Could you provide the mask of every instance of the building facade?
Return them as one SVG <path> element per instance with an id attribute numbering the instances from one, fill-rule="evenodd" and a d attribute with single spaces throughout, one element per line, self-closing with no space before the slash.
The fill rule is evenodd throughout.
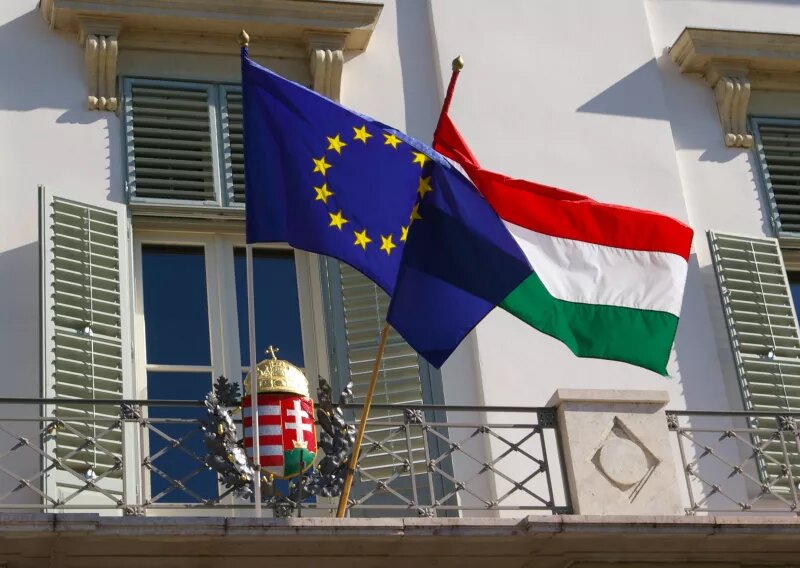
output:
<path id="1" fill-rule="evenodd" d="M 668 562 L 789 565 L 800 547 L 796 514 L 800 456 L 794 413 L 800 413 L 800 334 L 793 297 L 800 284 L 800 61 L 799 4 L 792 0 L 625 0 L 585 1 L 387 0 L 379 3 L 308 0 L 11 0 L 0 4 L 0 353 L 3 364 L 0 460 L 1 560 L 12 566 L 97 562 L 118 556 L 121 563 L 212 561 L 240 545 L 242 558 L 266 558 L 272 545 L 288 558 L 332 554 L 347 564 L 417 556 L 461 563 L 500 557 L 511 566 L 535 562 L 589 567 L 610 560 L 649 565 L 648 545 Z M 493 170 L 588 195 L 597 200 L 661 212 L 688 223 L 695 232 L 678 332 L 665 377 L 623 363 L 577 358 L 562 344 L 496 309 L 472 332 L 440 371 L 432 368 L 393 332 L 389 339 L 355 500 L 346 529 L 329 519 L 335 499 L 310 499 L 304 519 L 254 520 L 252 503 L 234 497 L 203 464 L 202 407 L 174 402 L 202 400 L 219 375 L 240 382 L 248 367 L 244 241 L 244 176 L 238 34 L 243 27 L 250 33 L 250 55 L 268 68 L 426 142 L 431 140 L 454 56 L 466 60 L 450 112 L 482 165 Z M 328 378 L 337 392 L 353 381 L 356 404 L 363 400 L 389 298 L 352 268 L 287 246 L 271 245 L 255 249 L 256 344 L 301 367 L 309 378 Z M 641 515 L 668 515 L 657 522 Z"/>

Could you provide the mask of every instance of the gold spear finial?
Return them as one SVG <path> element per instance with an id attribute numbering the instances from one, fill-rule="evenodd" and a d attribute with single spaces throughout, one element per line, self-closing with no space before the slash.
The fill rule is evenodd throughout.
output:
<path id="1" fill-rule="evenodd" d="M 242 29 L 239 35 L 239 42 L 241 47 L 247 47 L 249 44 L 250 37 L 244 29 Z"/>
<path id="2" fill-rule="evenodd" d="M 461 71 L 464 67 L 464 61 L 463 59 L 460 55 L 454 59 L 452 63 L 452 70 L 455 71 Z"/>

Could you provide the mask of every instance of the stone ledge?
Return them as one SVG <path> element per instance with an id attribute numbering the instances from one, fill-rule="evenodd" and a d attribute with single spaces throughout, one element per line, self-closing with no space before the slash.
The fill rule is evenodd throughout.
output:
<path id="1" fill-rule="evenodd" d="M 135 537 L 145 535 L 170 537 L 179 536 L 257 536 L 281 537 L 290 535 L 305 536 L 363 536 L 386 537 L 409 536 L 423 537 L 512 536 L 577 532 L 591 533 L 662 534 L 675 531 L 719 535 L 737 533 L 791 533 L 800 537 L 800 516 L 736 516 L 732 515 L 704 516 L 544 515 L 533 515 L 521 518 L 375 518 L 371 519 L 297 518 L 292 519 L 203 517 L 110 517 L 93 514 L 7 514 L 0 514 L 0 538 L 12 538 L 15 533 L 27 532 L 32 533 L 53 532 L 66 537 L 68 532 L 97 535 Z"/>
<path id="2" fill-rule="evenodd" d="M 669 402 L 669 394 L 665 391 L 647 390 L 583 389 L 558 389 L 549 400 L 546 406 L 558 406 L 563 403 L 568 402 L 593 403 L 625 403 L 659 404 L 663 405 Z"/>

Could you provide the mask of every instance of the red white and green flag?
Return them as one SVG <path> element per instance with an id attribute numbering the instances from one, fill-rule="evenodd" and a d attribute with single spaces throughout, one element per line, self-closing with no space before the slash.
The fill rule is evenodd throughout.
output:
<path id="1" fill-rule="evenodd" d="M 498 215 L 507 234 L 504 238 L 502 228 L 473 239 L 475 270 L 471 275 L 458 270 L 458 244 L 470 238 L 462 231 L 458 239 L 447 239 L 450 232 L 415 225 L 408 238 L 429 236 L 427 250 L 437 249 L 436 265 L 403 256 L 408 267 L 401 274 L 393 301 L 424 297 L 427 290 L 448 289 L 454 303 L 471 307 L 478 297 L 500 307 L 539 330 L 565 343 L 575 355 L 627 362 L 664 374 L 678 325 L 693 230 L 678 220 L 658 213 L 602 203 L 582 195 L 498 174 L 481 167 L 446 113 L 439 120 L 433 148 L 462 167 L 478 191 Z M 413 323 L 411 314 L 390 308 L 390 323 L 425 356 L 430 352 L 439 364 L 453 344 L 438 340 L 467 333 L 485 314 L 476 309 L 476 317 L 457 322 L 458 310 L 448 311 L 449 320 L 440 325 L 448 332 L 429 331 Z M 461 225 L 469 225 L 468 191 L 462 191 L 462 197 L 428 204 L 427 216 L 447 218 L 450 227 L 457 216 Z M 500 283 L 506 266 L 519 273 L 519 263 L 507 260 L 522 256 L 525 267 L 511 285 Z M 499 283 L 473 284 L 489 271 Z M 515 253 L 504 240 L 509 234 L 518 247 Z M 429 300 L 425 310 L 437 310 L 439 301 Z M 412 302 L 402 301 L 405 308 Z M 449 246 L 448 253 L 439 252 Z"/>

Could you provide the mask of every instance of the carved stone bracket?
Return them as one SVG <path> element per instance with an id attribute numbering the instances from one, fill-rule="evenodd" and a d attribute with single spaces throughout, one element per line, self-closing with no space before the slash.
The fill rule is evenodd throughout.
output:
<path id="1" fill-rule="evenodd" d="M 341 81 L 344 59 L 343 53 L 345 44 L 345 36 L 341 34 L 323 34 L 315 33 L 306 35 L 306 39 L 310 57 L 310 67 L 313 90 L 339 102 L 341 87 Z"/>
<path id="2" fill-rule="evenodd" d="M 700 76 L 713 89 L 726 146 L 736 148 L 750 148 L 754 139 L 746 130 L 747 111 L 751 90 L 800 91 L 800 35 L 767 33 L 712 29 L 686 28 L 669 49 L 669 56 L 679 67 L 681 73 Z"/>
<path id="3" fill-rule="evenodd" d="M 111 21 L 100 21 L 89 19 L 81 19 L 80 24 L 79 40 L 84 49 L 84 53 L 87 89 L 87 105 L 89 110 L 116 111 L 118 107 L 116 89 L 118 46 L 118 38 L 120 26 L 119 22 Z"/>
<path id="4" fill-rule="evenodd" d="M 749 78 L 743 76 L 721 75 L 712 86 L 714 90 L 716 102 L 724 135 L 724 142 L 727 147 L 751 148 L 753 144 L 753 136 L 747 132 L 747 112 L 751 89 Z"/>

